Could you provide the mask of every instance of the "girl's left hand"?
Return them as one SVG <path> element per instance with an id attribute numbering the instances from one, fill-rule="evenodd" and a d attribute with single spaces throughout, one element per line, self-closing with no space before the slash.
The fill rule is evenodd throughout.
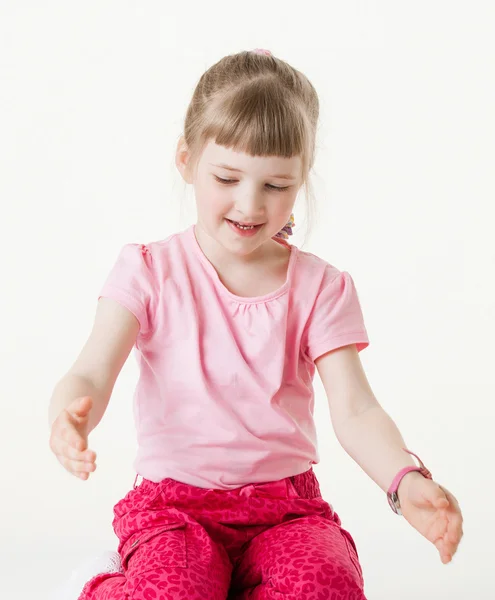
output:
<path id="1" fill-rule="evenodd" d="M 439 552 L 443 564 L 450 562 L 457 549 L 463 534 L 463 519 L 457 499 L 445 488 L 434 481 L 427 479 L 417 472 L 411 472 L 404 477 L 399 486 L 398 493 L 402 514 L 407 521 L 427 539 L 435 545 Z"/>

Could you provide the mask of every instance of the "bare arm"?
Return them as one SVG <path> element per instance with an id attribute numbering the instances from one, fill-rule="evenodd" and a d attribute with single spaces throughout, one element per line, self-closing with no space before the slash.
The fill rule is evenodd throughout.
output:
<path id="1" fill-rule="evenodd" d="M 53 392 L 49 406 L 50 448 L 64 468 L 74 475 L 85 481 L 96 468 L 96 453 L 88 449 L 88 435 L 98 425 L 106 410 L 116 379 L 134 344 L 139 330 L 139 321 L 128 309 L 111 299 L 102 297 L 98 303 L 94 325 L 91 333 L 78 358 L 68 372 L 57 384 Z"/>
<path id="2" fill-rule="evenodd" d="M 316 364 L 327 395 L 333 428 L 341 446 L 381 489 L 386 492 L 399 470 L 405 466 L 416 465 L 413 458 L 402 449 L 406 446 L 403 438 L 395 423 L 378 402 L 365 375 L 355 344 L 351 344 L 330 352 L 317 359 Z M 423 476 L 416 472 L 410 472 L 403 478 L 399 489 L 403 490 L 413 478 Z"/>
<path id="3" fill-rule="evenodd" d="M 80 397 L 89 396 L 93 399 L 93 405 L 89 415 L 88 434 L 97 426 L 107 408 L 110 396 L 99 389 L 91 379 L 92 378 L 69 372 L 62 377 L 55 387 L 51 398 L 49 410 L 49 425 L 50 429 L 62 410 L 67 408 L 71 404 L 73 400 Z"/>
<path id="4" fill-rule="evenodd" d="M 129 310 L 110 298 L 102 297 L 98 303 L 93 328 L 89 337 L 74 364 L 55 386 L 49 405 L 49 424 L 51 428 L 55 420 L 62 410 L 70 405 L 76 397 L 91 396 L 93 400 L 93 405 L 89 418 L 89 433 L 97 426 L 104 414 L 108 405 L 115 382 L 135 342 L 139 329 L 139 322 Z"/>

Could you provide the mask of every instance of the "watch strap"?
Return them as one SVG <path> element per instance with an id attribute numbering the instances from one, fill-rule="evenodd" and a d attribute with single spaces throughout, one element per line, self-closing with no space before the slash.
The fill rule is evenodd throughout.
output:
<path id="1" fill-rule="evenodd" d="M 401 515 L 399 498 L 397 492 L 401 481 L 406 474 L 412 471 L 419 471 L 426 479 L 432 479 L 432 474 L 426 467 L 420 458 L 416 454 L 405 448 L 403 448 L 404 451 L 416 457 L 420 464 L 420 466 L 407 466 L 403 468 L 397 473 L 392 482 L 392 483 L 387 492 L 388 501 L 390 506 L 395 513 Z"/>

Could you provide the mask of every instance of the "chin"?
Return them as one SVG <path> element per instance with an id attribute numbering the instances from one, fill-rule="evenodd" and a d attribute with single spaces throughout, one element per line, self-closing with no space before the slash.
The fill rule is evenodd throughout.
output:
<path id="1" fill-rule="evenodd" d="M 218 241 L 222 246 L 226 250 L 230 253 L 237 256 L 246 256 L 250 254 L 263 244 L 262 242 L 251 240 L 239 240 L 237 243 L 231 240 L 227 240 L 223 239 L 218 239 Z"/>

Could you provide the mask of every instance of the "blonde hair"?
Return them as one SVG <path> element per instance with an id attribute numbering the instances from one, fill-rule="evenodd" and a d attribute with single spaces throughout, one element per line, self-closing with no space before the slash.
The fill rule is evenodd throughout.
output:
<path id="1" fill-rule="evenodd" d="M 254 156 L 275 156 L 286 157 L 301 156 L 302 167 L 301 178 L 310 215 L 315 204 L 312 184 L 309 179 L 309 173 L 313 166 L 315 157 L 315 143 L 319 111 L 319 102 L 317 92 L 306 76 L 283 60 L 267 54 L 250 51 L 244 51 L 224 57 L 212 66 L 200 77 L 186 112 L 183 137 L 190 153 L 189 166 L 194 173 L 202 151 L 210 139 L 218 144 Z"/>

